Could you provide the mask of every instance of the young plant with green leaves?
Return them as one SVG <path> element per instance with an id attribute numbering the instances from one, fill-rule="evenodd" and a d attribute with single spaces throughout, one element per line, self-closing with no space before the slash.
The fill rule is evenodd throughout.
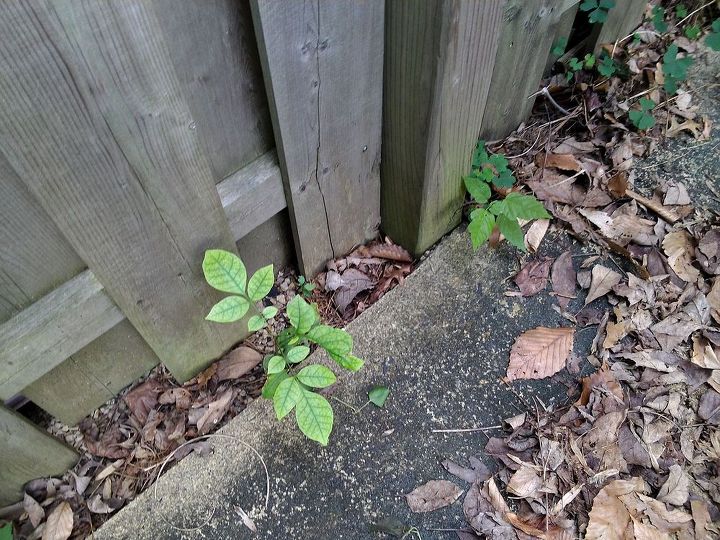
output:
<path id="1" fill-rule="evenodd" d="M 550 217 L 542 205 L 534 196 L 513 192 L 508 193 L 504 198 L 491 200 L 492 192 L 491 186 L 504 190 L 512 188 L 516 180 L 508 166 L 508 160 L 501 154 L 488 155 L 484 143 L 481 139 L 478 143 L 473 156 L 471 173 L 462 179 L 471 198 L 470 222 L 468 228 L 474 249 L 487 242 L 496 226 L 511 244 L 524 251 L 524 234 L 517 220 L 546 219 Z"/>
<path id="2" fill-rule="evenodd" d="M 603 23 L 607 21 L 609 10 L 616 6 L 615 0 L 584 0 L 579 7 L 581 11 L 589 13 L 588 19 L 590 23 Z"/>
<path id="3" fill-rule="evenodd" d="M 596 58 L 593 54 L 589 53 L 581 60 L 575 57 L 571 58 L 568 62 L 568 70 L 566 73 L 566 77 L 568 81 L 572 80 L 573 76 L 579 71 L 586 69 L 591 69 L 595 66 L 596 62 Z"/>
<path id="4" fill-rule="evenodd" d="M 600 75 L 607 78 L 611 77 L 618 72 L 620 66 L 611 56 L 606 53 L 602 53 L 599 60 L 597 64 L 597 70 Z"/>
<path id="5" fill-rule="evenodd" d="M 651 14 L 651 21 L 654 27 L 659 33 L 663 33 L 667 32 L 668 28 L 668 24 L 665 20 L 665 10 L 661 5 L 657 5 L 652 8 Z"/>
<path id="6" fill-rule="evenodd" d="M 298 278 L 298 284 L 300 291 L 304 298 L 309 298 L 312 296 L 312 292 L 315 288 L 315 284 L 309 281 L 301 274 Z"/>
<path id="7" fill-rule="evenodd" d="M 668 48 L 663 56 L 662 68 L 664 79 L 664 89 L 668 94 L 673 95 L 677 92 L 678 86 L 681 82 L 685 81 L 687 77 L 687 71 L 693 62 L 692 58 L 688 56 L 682 58 L 678 58 L 678 54 L 679 50 L 677 45 L 673 42 Z"/>
<path id="8" fill-rule="evenodd" d="M 551 55 L 559 57 L 563 55 L 566 49 L 568 42 L 568 38 L 564 36 L 557 39 L 557 40 L 553 45 L 551 49 Z"/>
<path id="9" fill-rule="evenodd" d="M 628 114 L 629 118 L 636 128 L 643 130 L 652 128 L 655 124 L 655 119 L 651 112 L 655 108 L 656 104 L 652 99 L 646 98 L 641 98 L 639 102 L 640 108 L 639 110 L 635 109 L 629 111 Z"/>
<path id="10" fill-rule="evenodd" d="M 706 45 L 715 51 L 720 51 L 720 18 L 713 20 L 711 27 L 711 31 L 706 37 L 705 41 Z"/>
<path id="11" fill-rule="evenodd" d="M 275 352 L 264 359 L 263 366 L 269 375 L 262 391 L 262 396 L 273 401 L 276 416 L 280 420 L 294 410 L 298 427 L 309 438 L 323 445 L 327 445 L 335 418 L 329 401 L 315 391 L 332 385 L 337 379 L 332 370 L 322 364 L 300 365 L 310 354 L 310 345 L 314 344 L 325 350 L 330 358 L 345 370 L 356 371 L 362 367 L 364 361 L 352 355 L 353 342 L 351 336 L 346 331 L 321 324 L 317 308 L 304 300 L 301 295 L 297 295 L 287 304 L 286 313 L 291 326 L 274 336 Z M 279 311 L 271 305 L 263 308 L 258 305 L 269 293 L 274 283 L 273 266 L 269 265 L 258 270 L 248 280 L 245 266 L 241 259 L 232 253 L 222 250 L 207 250 L 203 263 L 203 271 L 208 284 L 218 290 L 232 294 L 214 305 L 206 318 L 212 321 L 224 323 L 235 322 L 249 314 L 248 331 L 256 331 L 264 327 Z"/>

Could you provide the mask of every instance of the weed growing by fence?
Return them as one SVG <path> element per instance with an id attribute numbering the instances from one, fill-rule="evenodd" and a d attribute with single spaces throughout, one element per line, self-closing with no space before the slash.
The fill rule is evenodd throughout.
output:
<path id="1" fill-rule="evenodd" d="M 579 5 L 579 10 L 590 13 L 588 19 L 590 23 L 603 23 L 607 21 L 609 10 L 615 7 L 615 0 L 585 0 Z"/>
<path id="2" fill-rule="evenodd" d="M 473 156 L 471 173 L 463 178 L 465 186 L 472 199 L 472 207 L 468 229 L 474 249 L 487 242 L 495 228 L 506 237 L 509 242 L 524 251 L 525 249 L 523 233 L 517 219 L 531 220 L 550 217 L 540 202 L 532 195 L 524 195 L 517 192 L 510 192 L 503 198 L 490 201 L 492 194 L 491 185 L 498 190 L 509 190 L 515 183 L 516 179 L 509 168 L 507 159 L 501 154 L 488 155 L 484 141 L 479 141 Z"/>
<path id="3" fill-rule="evenodd" d="M 310 439 L 326 445 L 333 427 L 334 419 L 333 409 L 328 401 L 315 391 L 332 385 L 336 380 L 335 372 L 323 365 L 315 364 L 299 367 L 310 353 L 310 344 L 317 344 L 343 369 L 357 372 L 362 366 L 364 361 L 352 355 L 353 342 L 351 336 L 346 331 L 321 324 L 316 306 L 305 301 L 301 295 L 297 295 L 287 304 L 286 313 L 291 325 L 274 337 L 275 351 L 266 357 L 262 365 L 269 375 L 262 391 L 262 397 L 272 400 L 278 421 L 294 410 L 296 422 L 301 431 Z M 207 250 L 202 266 L 207 283 L 215 289 L 232 294 L 217 303 L 206 316 L 208 320 L 223 323 L 236 322 L 249 313 L 248 330 L 252 332 L 263 328 L 278 312 L 277 308 L 270 306 L 261 309 L 256 305 L 268 295 L 274 282 L 273 265 L 261 268 L 248 280 L 245 266 L 241 259 L 232 253 L 222 250 Z"/>
<path id="4" fill-rule="evenodd" d="M 655 119 L 651 113 L 652 109 L 655 109 L 656 104 L 652 99 L 642 98 L 639 103 L 640 105 L 640 110 L 630 110 L 628 113 L 629 118 L 635 127 L 642 130 L 651 129 L 655 124 Z"/>

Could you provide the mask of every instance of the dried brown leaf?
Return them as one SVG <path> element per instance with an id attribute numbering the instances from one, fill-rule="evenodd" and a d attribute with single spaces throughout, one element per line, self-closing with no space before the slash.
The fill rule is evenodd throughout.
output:
<path id="1" fill-rule="evenodd" d="M 545 289 L 552 261 L 549 257 L 528 262 L 516 275 L 514 280 L 520 290 L 522 296 L 527 297 L 534 295 Z"/>
<path id="2" fill-rule="evenodd" d="M 573 346 L 574 328 L 553 328 L 540 327 L 527 331 L 518 337 L 512 347 L 510 354 L 510 360 L 507 371 L 508 380 L 521 379 L 541 379 L 555 374 L 563 368 Z"/>
<path id="3" fill-rule="evenodd" d="M 678 506 L 684 505 L 688 498 L 689 494 L 689 479 L 682 469 L 678 464 L 673 464 L 670 468 L 668 478 L 661 487 L 657 495 L 657 499 L 666 503 Z"/>
<path id="4" fill-rule="evenodd" d="M 198 432 L 203 435 L 209 432 L 224 416 L 233 400 L 234 395 L 234 391 L 231 387 L 223 393 L 219 398 L 209 404 L 207 411 L 203 415 L 197 422 Z"/>
<path id="5" fill-rule="evenodd" d="M 23 500 L 23 508 L 25 512 L 27 512 L 28 516 L 33 527 L 37 527 L 45 518 L 45 512 L 41 505 L 32 497 L 25 492 Z"/>
<path id="6" fill-rule="evenodd" d="M 550 223 L 550 219 L 538 219 L 533 222 L 528 229 L 525 235 L 524 242 L 529 251 L 536 252 L 549 228 Z"/>
<path id="7" fill-rule="evenodd" d="M 551 167 L 567 171 L 571 171 L 578 172 L 584 169 L 576 157 L 572 154 L 568 153 L 564 154 L 554 153 L 538 153 L 535 158 L 535 162 L 538 167 Z"/>
<path id="8" fill-rule="evenodd" d="M 538 475 L 536 471 L 530 467 L 525 466 L 521 466 L 521 468 L 512 475 L 506 489 L 511 493 L 523 498 L 528 497 L 532 497 L 542 485 L 542 480 Z"/>
<path id="9" fill-rule="evenodd" d="M 553 263 L 551 276 L 552 286 L 561 309 L 566 310 L 571 298 L 575 296 L 576 280 L 576 273 L 573 265 L 572 254 L 569 250 L 562 253 Z"/>
<path id="10" fill-rule="evenodd" d="M 452 504 L 464 491 L 455 484 L 446 480 L 432 480 L 416 488 L 406 496 L 407 502 L 412 512 L 427 512 L 439 509 Z"/>
<path id="11" fill-rule="evenodd" d="M 687 282 L 694 282 L 698 279 L 700 272 L 692 265 L 694 257 L 695 247 L 691 236 L 684 229 L 667 234 L 662 243 L 663 250 L 667 256 L 667 261 L 669 265 L 680 278 Z"/>
<path id="12" fill-rule="evenodd" d="M 262 356 L 255 350 L 245 346 L 241 346 L 229 352 L 224 358 L 217 362 L 217 374 L 219 382 L 232 379 L 236 379 L 240 377 L 251 370 L 262 361 Z"/>
<path id="13" fill-rule="evenodd" d="M 642 478 L 635 477 L 628 480 L 616 480 L 607 485 L 595 496 L 589 516 L 589 521 L 586 532 L 585 540 L 600 540 L 627 539 L 626 533 L 631 517 L 628 510 L 619 497 L 636 493 L 647 492 L 647 486 Z"/>
<path id="14" fill-rule="evenodd" d="M 137 386 L 124 396 L 124 400 L 129 408 L 131 415 L 135 417 L 142 427 L 147 421 L 149 412 L 157 405 L 158 394 L 162 391 L 161 385 L 155 379 L 150 379 Z"/>
<path id="15" fill-rule="evenodd" d="M 68 502 L 63 501 L 52 511 L 48 517 L 43 530 L 42 540 L 66 540 L 72 533 L 74 519 L 73 510 Z"/>
<path id="16" fill-rule="evenodd" d="M 602 265 L 597 265 L 593 267 L 591 275 L 592 279 L 589 291 L 584 304 L 587 305 L 598 298 L 602 297 L 612 290 L 612 288 L 622 280 L 622 276 L 618 273 Z"/>

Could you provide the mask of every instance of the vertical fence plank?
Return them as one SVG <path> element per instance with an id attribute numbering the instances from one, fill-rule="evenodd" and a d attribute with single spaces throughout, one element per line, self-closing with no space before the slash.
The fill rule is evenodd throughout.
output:
<path id="1" fill-rule="evenodd" d="M 603 44 L 612 44 L 617 40 L 625 37 L 639 25 L 642 21 L 647 2 L 640 0 L 616 0 L 616 5 L 608 11 L 608 20 L 601 25 L 597 25 L 592 34 L 590 39 L 590 43 L 593 47 L 595 54 L 599 52 Z"/>
<path id="2" fill-rule="evenodd" d="M 565 10 L 562 14 L 558 23 L 555 27 L 554 32 L 553 44 L 557 43 L 560 39 L 570 40 L 569 39 L 572 32 L 574 23 L 579 7 L 579 2 L 576 2 Z M 551 52 L 548 56 L 544 72 L 545 76 L 549 74 L 552 67 L 562 55 L 555 55 Z"/>
<path id="3" fill-rule="evenodd" d="M 35 426 L 16 413 L 0 405 L 0 475 L 0 507 L 22 499 L 22 488 L 28 481 L 41 476 L 50 476 L 62 474 L 76 462 L 78 456 L 72 449 Z"/>
<path id="4" fill-rule="evenodd" d="M 492 140 L 506 136 L 513 130 L 530 114 L 535 98 L 527 98 L 537 91 L 547 60 L 546 52 L 550 51 L 557 26 L 561 18 L 564 0 L 509 0 L 505 7 L 502 28 L 481 130 L 481 137 Z"/>
<path id="5" fill-rule="evenodd" d="M 216 190 L 210 168 L 192 129 L 192 117 L 179 92 L 177 81 L 151 7 L 142 1 L 116 3 L 67 1 L 37 6 L 16 0 L 0 4 L 0 19 L 4 53 L 0 59 L 0 69 L 9 76 L 0 79 L 0 145 L 13 168 L 146 341 L 179 380 L 186 380 L 223 352 L 237 339 L 236 330 L 204 322 L 204 316 L 214 300 L 203 282 L 200 266 L 204 250 L 210 247 L 235 248 Z"/>
<path id="6" fill-rule="evenodd" d="M 383 37 L 384 2 L 380 0 L 358 2 L 353 0 L 278 2 L 267 0 L 253 0 L 251 5 L 280 164 L 283 174 L 299 264 L 302 272 L 311 275 L 321 269 L 325 261 L 374 236 L 379 222 L 379 165 L 381 136 Z"/>
<path id="7" fill-rule="evenodd" d="M 504 0 L 403 1 L 389 0 L 386 12 L 386 52 L 384 98 L 382 181 L 382 208 L 383 226 L 390 236 L 416 254 L 422 252 L 460 221 L 463 196 L 461 177 L 470 167 L 472 150 L 477 140 L 490 83 L 502 20 Z"/>

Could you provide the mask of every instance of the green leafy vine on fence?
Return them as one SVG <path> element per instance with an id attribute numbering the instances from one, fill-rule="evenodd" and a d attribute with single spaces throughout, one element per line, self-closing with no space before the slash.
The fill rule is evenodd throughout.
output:
<path id="1" fill-rule="evenodd" d="M 276 416 L 280 420 L 294 410 L 298 427 L 309 438 L 323 445 L 327 445 L 334 423 L 334 412 L 328 400 L 315 391 L 332 385 L 336 380 L 335 373 L 325 365 L 315 364 L 301 366 L 311 352 L 310 345 L 314 344 L 325 350 L 330 358 L 342 368 L 351 371 L 358 371 L 363 365 L 363 361 L 352 354 L 353 342 L 351 335 L 345 331 L 322 324 L 316 305 L 307 303 L 299 293 L 287 305 L 285 312 L 291 325 L 277 335 L 273 335 L 275 347 L 274 353 L 267 356 L 262 364 L 269 376 L 262 390 L 262 397 L 272 400 Z M 231 294 L 213 306 L 206 318 L 211 321 L 226 323 L 235 322 L 249 314 L 248 330 L 252 332 L 265 327 L 278 313 L 278 309 L 271 305 L 260 309 L 258 305 L 270 292 L 274 282 L 273 266 L 269 265 L 258 270 L 248 279 L 245 265 L 239 257 L 228 251 L 213 249 L 206 251 L 202 267 L 207 283 L 215 289 Z"/>
<path id="2" fill-rule="evenodd" d="M 487 242 L 496 227 L 510 243 L 524 251 L 524 236 L 518 220 L 546 219 L 550 217 L 542 205 L 534 196 L 513 192 L 508 193 L 505 197 L 492 200 L 492 186 L 499 190 L 506 190 L 513 187 L 516 180 L 508 165 L 507 159 L 501 154 L 488 155 L 484 141 L 479 141 L 473 155 L 471 173 L 462 179 L 471 198 L 470 222 L 468 228 L 474 249 Z"/>

